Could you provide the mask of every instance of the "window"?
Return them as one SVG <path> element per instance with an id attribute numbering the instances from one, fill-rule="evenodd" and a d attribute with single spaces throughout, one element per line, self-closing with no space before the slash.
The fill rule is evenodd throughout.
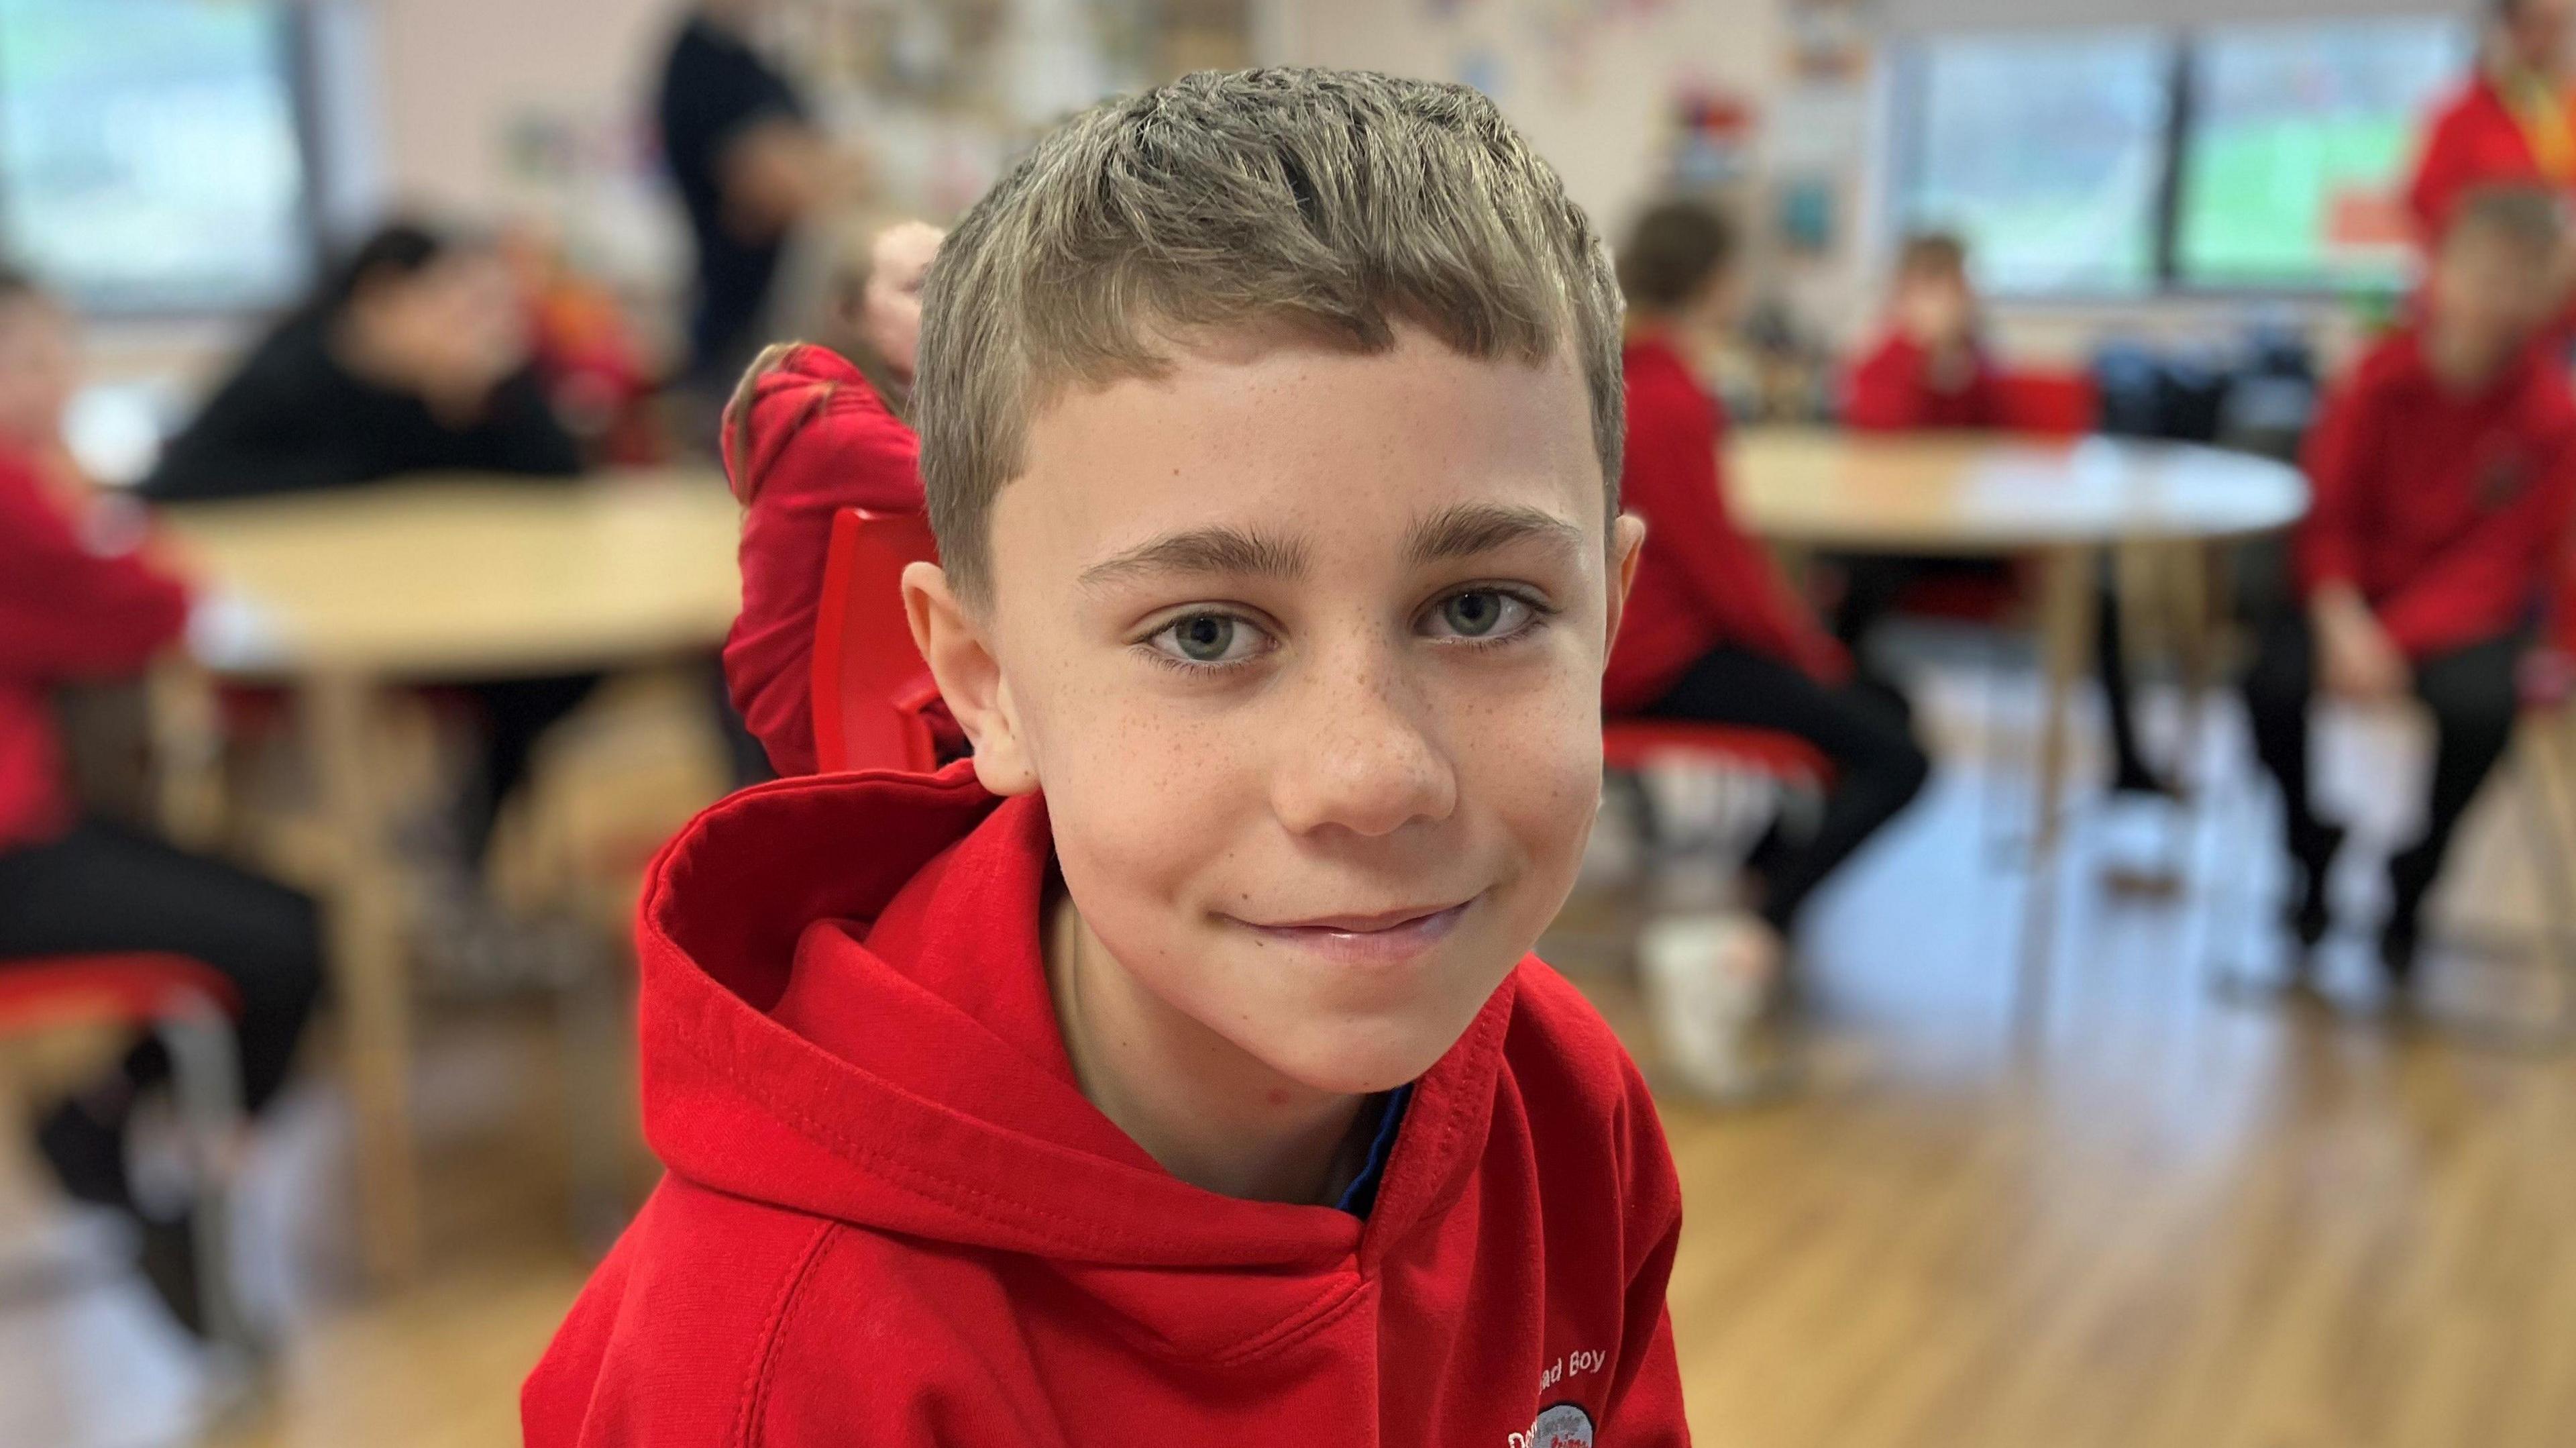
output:
<path id="1" fill-rule="evenodd" d="M 2187 281 L 2220 285 L 2333 283 L 2393 286 L 2403 282 L 2410 234 L 2397 198 L 2423 116 L 2466 71 L 2471 49 L 2464 28 L 2445 20 L 2248 26 L 2208 32 L 2194 47 L 2190 82 L 2194 122 L 2182 156 L 2175 269 Z"/>
<path id="2" fill-rule="evenodd" d="M 1919 118 L 1899 143 L 1910 149 L 1910 185 L 1899 209 L 1906 229 L 1938 227 L 1959 231 L 1968 241 L 1983 286 L 2009 292 L 2138 292 L 2153 286 L 2156 274 L 2153 226 L 2171 103 L 2172 42 L 2151 31 L 1964 38 L 1925 46 L 1909 81 Z"/>
<path id="3" fill-rule="evenodd" d="M 313 244 L 296 107 L 296 48 L 290 2 L 258 0 L 0 0 L 0 241 L 14 258 L 86 306 L 111 311 L 230 309 L 274 305 L 299 291 L 311 266 Z"/>
<path id="4" fill-rule="evenodd" d="M 2423 115 L 2466 70 L 2473 41 L 2455 18 L 2403 18 L 2223 25 L 2186 32 L 2129 29 L 1937 36 L 1899 50 L 1893 95 L 1898 146 L 1892 216 L 1901 228 L 1953 228 L 1970 241 L 1981 286 L 2003 295 L 2135 295 L 2166 287 L 2400 287 L 2410 250 L 2397 195 Z"/>

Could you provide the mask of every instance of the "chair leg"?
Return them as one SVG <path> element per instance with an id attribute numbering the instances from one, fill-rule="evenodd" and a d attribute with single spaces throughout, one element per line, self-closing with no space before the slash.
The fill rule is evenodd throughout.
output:
<path id="1" fill-rule="evenodd" d="M 2534 1029 L 2538 1042 L 2555 1046 L 2576 1044 L 2576 910 L 2568 896 L 2576 887 L 2576 807 L 2572 807 L 2562 721 L 2526 723 L 2520 745 L 2532 787 L 2517 792 L 2538 878 L 2544 921 L 2541 954 L 2551 1005 Z"/>
<path id="2" fill-rule="evenodd" d="M 173 1089 L 192 1160 L 194 1203 L 192 1219 L 201 1314 L 208 1340 L 220 1350 L 237 1355 L 243 1368 L 255 1367 L 263 1353 L 241 1311 L 234 1280 L 230 1221 L 232 1158 L 240 1139 L 243 1117 L 239 1088 L 239 1067 L 229 1022 L 219 1010 L 210 1005 L 166 1019 L 157 1031 L 171 1060 Z"/>
<path id="3" fill-rule="evenodd" d="M 627 1016 L 617 953 L 594 932 L 567 921 L 571 969 L 558 994 L 571 1226 L 583 1248 L 604 1253 L 625 1225 L 630 1205 L 624 1183 L 624 1146 L 629 1128 L 625 1108 Z"/>

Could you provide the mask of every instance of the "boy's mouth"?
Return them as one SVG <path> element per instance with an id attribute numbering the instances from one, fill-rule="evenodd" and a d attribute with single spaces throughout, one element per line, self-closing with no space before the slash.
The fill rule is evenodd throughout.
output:
<path id="1" fill-rule="evenodd" d="M 1478 896 L 1452 905 L 1407 907 L 1385 912 L 1324 916 L 1278 924 L 1241 923 L 1260 937 L 1353 964 L 1388 965 L 1403 963 L 1433 948 L 1453 931 Z"/>

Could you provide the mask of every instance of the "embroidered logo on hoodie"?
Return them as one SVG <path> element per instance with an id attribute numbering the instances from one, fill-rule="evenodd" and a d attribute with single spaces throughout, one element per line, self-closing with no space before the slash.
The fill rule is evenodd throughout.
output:
<path id="1" fill-rule="evenodd" d="M 1509 1448 L 1594 1448 L 1594 1424 L 1583 1408 L 1573 1403 L 1561 1403 L 1541 1411 L 1526 1435 L 1514 1435 Z"/>

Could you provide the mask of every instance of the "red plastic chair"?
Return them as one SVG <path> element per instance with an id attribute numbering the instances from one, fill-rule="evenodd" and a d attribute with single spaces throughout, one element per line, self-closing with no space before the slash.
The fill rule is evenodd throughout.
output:
<path id="1" fill-rule="evenodd" d="M 2018 372 L 2004 374 L 1997 379 L 1998 420 L 2003 431 L 2037 437 L 2071 437 L 2085 435 L 2097 428 L 2100 408 L 2097 386 L 2086 373 Z"/>
<path id="2" fill-rule="evenodd" d="M 150 1031 L 160 1038 L 168 1052 L 177 1102 L 193 1155 L 197 1186 L 193 1220 L 202 1321 L 211 1342 L 248 1354 L 252 1348 L 233 1296 L 229 1267 L 227 1161 L 242 1118 L 233 1027 L 240 1005 L 232 980 L 199 961 L 168 953 L 136 952 L 22 959 L 0 962 L 0 1036 L 30 1036 L 79 1027 Z"/>
<path id="3" fill-rule="evenodd" d="M 938 767 L 936 738 L 924 713 L 939 697 L 912 638 L 900 591 L 900 575 L 911 562 L 936 561 L 936 545 L 926 519 L 918 515 L 876 514 L 852 508 L 835 515 L 827 553 L 824 586 L 817 613 L 811 687 L 818 768 L 827 773 L 883 767 L 924 773 Z"/>

